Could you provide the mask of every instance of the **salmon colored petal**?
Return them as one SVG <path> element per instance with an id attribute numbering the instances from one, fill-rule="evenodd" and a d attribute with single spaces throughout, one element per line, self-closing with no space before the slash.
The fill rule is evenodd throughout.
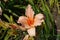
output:
<path id="1" fill-rule="evenodd" d="M 33 18 L 34 14 L 34 12 L 31 5 L 28 5 L 26 9 L 25 15 L 30 18 Z"/>
<path id="2" fill-rule="evenodd" d="M 24 26 L 25 28 L 25 25 L 28 25 L 27 21 L 27 17 L 23 16 L 20 16 L 17 22 L 17 23 L 21 23 L 23 27 Z"/>
<path id="3" fill-rule="evenodd" d="M 36 31 L 35 27 L 28 29 L 27 31 L 30 36 L 36 36 Z"/>
<path id="4" fill-rule="evenodd" d="M 40 26 L 42 23 L 43 22 L 45 21 L 43 20 L 38 20 L 34 22 L 34 26 Z"/>
<path id="5" fill-rule="evenodd" d="M 17 22 L 18 23 L 27 23 L 27 17 L 23 16 L 20 16 Z"/>
<path id="6" fill-rule="evenodd" d="M 17 22 L 17 23 L 21 23 L 23 27 L 25 27 L 27 29 L 31 28 L 30 27 L 28 24 L 27 20 L 28 18 L 24 16 L 20 16 Z"/>
<path id="7" fill-rule="evenodd" d="M 40 26 L 42 22 L 40 21 L 42 20 L 35 20 L 34 22 L 34 26 Z"/>
<path id="8" fill-rule="evenodd" d="M 34 26 L 39 26 L 43 23 L 41 22 L 44 22 L 44 18 L 43 20 L 44 17 L 43 14 L 37 14 L 35 17 L 34 22 Z"/>
<path id="9" fill-rule="evenodd" d="M 36 15 L 35 18 L 36 19 L 43 19 L 44 17 L 44 15 L 40 13 Z"/>

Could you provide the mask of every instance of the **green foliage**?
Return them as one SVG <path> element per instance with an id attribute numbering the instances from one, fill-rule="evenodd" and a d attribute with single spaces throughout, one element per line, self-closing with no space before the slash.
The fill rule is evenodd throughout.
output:
<path id="1" fill-rule="evenodd" d="M 54 12 L 53 10 L 56 10 L 55 8 L 58 8 L 58 5 L 57 5 L 58 4 L 58 0 L 48 0 L 46 1 L 46 0 L 7 0 L 6 2 L 5 1 L 0 1 L 0 5 L 2 7 L 2 10 L 3 10 L 2 20 L 4 20 L 4 22 L 1 21 L 0 23 L 0 27 L 1 29 L 0 29 L 0 31 L 2 35 L 2 30 L 4 30 L 4 32 L 3 33 L 4 35 L 0 36 L 0 38 L 2 40 L 3 39 L 3 40 L 9 40 L 10 39 L 10 40 L 18 40 L 21 39 L 22 40 L 24 36 L 25 36 L 27 33 L 25 32 L 26 34 L 24 34 L 22 30 L 14 30 L 12 31 L 12 29 L 9 29 L 10 24 L 17 24 L 16 21 L 18 19 L 19 16 L 24 15 L 26 7 L 28 4 L 31 4 L 33 9 L 33 8 L 35 13 L 37 14 L 37 13 L 43 13 L 45 17 L 45 21 L 44 21 L 43 25 L 41 25 L 41 27 L 38 27 L 36 29 L 37 32 L 36 33 L 37 33 L 37 36 L 35 37 L 36 40 L 56 40 L 57 31 L 56 31 L 56 25 L 55 25 L 55 21 L 54 21 L 53 15 L 52 15 Z M 11 34 L 9 34 L 12 31 L 12 32 L 16 32 L 17 33 L 12 35 L 12 33 Z M 6 20 L 8 20 L 6 21 Z M 8 25 L 6 26 L 6 25 Z M 53 9 L 53 10 L 52 10 Z M 2 27 L 2 28 L 1 28 Z M 5 28 L 6 28 L 6 29 Z M 5 29 L 5 30 L 4 29 Z M 14 37 L 13 37 L 14 36 Z"/>

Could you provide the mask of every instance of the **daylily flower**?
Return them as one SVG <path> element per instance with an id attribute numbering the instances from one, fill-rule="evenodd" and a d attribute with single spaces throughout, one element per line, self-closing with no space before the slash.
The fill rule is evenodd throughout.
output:
<path id="1" fill-rule="evenodd" d="M 40 26 L 44 20 L 43 18 L 44 18 L 43 14 L 40 13 L 35 15 L 34 17 L 34 13 L 35 14 L 33 10 L 31 5 L 28 5 L 26 9 L 25 15 L 27 16 L 20 16 L 17 22 L 17 23 L 21 23 L 24 28 L 27 29 L 28 34 L 31 36 L 35 36 L 36 32 L 35 34 L 35 28 L 36 26 Z"/>

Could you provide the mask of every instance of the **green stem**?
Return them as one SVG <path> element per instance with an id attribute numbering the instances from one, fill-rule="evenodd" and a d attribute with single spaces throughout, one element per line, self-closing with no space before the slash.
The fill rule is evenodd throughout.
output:
<path id="1" fill-rule="evenodd" d="M 4 40 L 8 40 L 11 35 L 7 34 L 4 39 Z"/>
<path id="2" fill-rule="evenodd" d="M 29 40 L 34 40 L 34 38 L 32 37 L 30 37 Z"/>

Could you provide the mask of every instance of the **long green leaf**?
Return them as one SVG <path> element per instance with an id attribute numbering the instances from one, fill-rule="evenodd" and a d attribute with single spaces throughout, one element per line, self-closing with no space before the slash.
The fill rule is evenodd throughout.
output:
<path id="1" fill-rule="evenodd" d="M 3 14 L 6 19 L 10 22 L 10 19 L 8 15 L 4 14 Z"/>

